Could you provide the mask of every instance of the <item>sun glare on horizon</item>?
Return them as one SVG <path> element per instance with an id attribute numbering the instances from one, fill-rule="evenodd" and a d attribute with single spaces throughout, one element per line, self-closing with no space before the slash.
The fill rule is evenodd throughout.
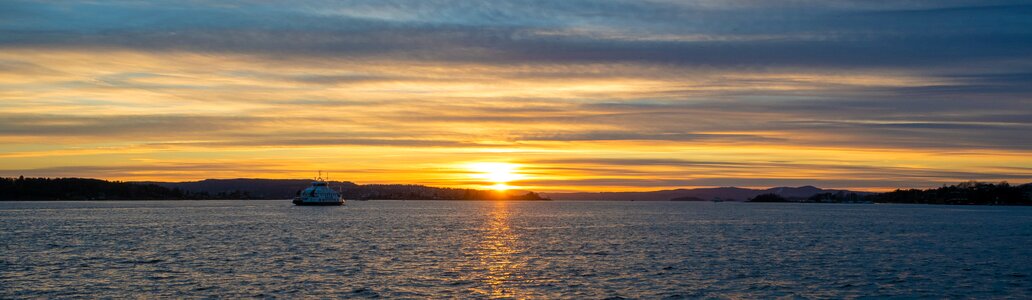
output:
<path id="1" fill-rule="evenodd" d="M 525 176 L 519 173 L 519 169 L 520 165 L 512 163 L 492 162 L 469 163 L 466 168 L 473 173 L 471 177 L 494 184 L 487 187 L 494 190 L 503 191 L 513 188 L 508 183 L 526 178 Z"/>

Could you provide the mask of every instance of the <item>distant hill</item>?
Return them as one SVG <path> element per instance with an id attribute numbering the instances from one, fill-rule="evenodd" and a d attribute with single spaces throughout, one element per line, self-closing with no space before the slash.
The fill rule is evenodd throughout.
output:
<path id="1" fill-rule="evenodd" d="M 392 184 L 375 184 L 361 185 L 346 181 L 333 181 L 328 185 L 335 190 L 340 190 L 345 199 L 369 200 L 373 199 L 384 200 L 394 199 L 399 200 L 484 200 L 497 199 L 520 200 L 548 200 L 531 191 L 512 190 L 502 193 L 496 191 L 432 187 L 420 185 Z M 186 182 L 139 182 L 143 184 L 151 184 L 190 192 L 215 194 L 224 193 L 245 193 L 257 199 L 289 199 L 295 197 L 298 192 L 310 186 L 313 181 L 309 179 L 206 179 L 206 180 Z"/>
<path id="2" fill-rule="evenodd" d="M 240 179 L 208 179 L 199 181 L 179 182 L 135 182 L 141 184 L 153 184 L 169 188 L 177 188 L 181 190 L 199 193 L 207 193 L 212 194 L 225 193 L 229 193 L 237 191 L 246 191 L 252 196 L 259 199 L 289 199 L 295 197 L 297 192 L 306 188 L 311 185 L 312 180 L 308 179 L 250 179 L 242 178 Z M 335 188 L 350 189 L 358 186 L 352 182 L 342 181 L 332 181 L 329 185 Z"/>
<path id="3" fill-rule="evenodd" d="M 825 193 L 852 192 L 843 190 L 823 189 L 811 186 L 800 187 L 778 187 L 762 190 L 731 187 L 665 190 L 649 192 L 560 193 L 542 194 L 551 199 L 560 200 L 666 201 L 676 199 L 680 201 L 707 201 L 715 199 L 734 201 L 744 201 L 759 195 L 772 193 L 787 198 L 807 198 L 817 194 Z M 294 197 L 298 191 L 309 186 L 312 180 L 300 179 L 206 179 L 206 180 L 186 182 L 141 182 L 190 192 L 216 194 L 243 191 L 256 198 L 263 199 L 286 199 Z M 464 189 L 429 187 L 420 185 L 378 184 L 361 185 L 346 181 L 333 181 L 329 186 L 341 189 L 344 196 L 349 199 L 467 199 L 479 197 L 490 197 L 496 192 Z M 526 191 L 510 191 L 519 195 L 529 193 Z M 855 192 L 862 195 L 870 194 L 863 192 Z"/>
<path id="4" fill-rule="evenodd" d="M 867 195 L 872 193 L 830 189 L 823 189 L 811 186 L 804 186 L 800 187 L 777 187 L 766 189 L 754 189 L 730 187 L 684 189 L 665 190 L 645 192 L 606 192 L 588 193 L 584 192 L 570 193 L 542 193 L 547 197 L 556 200 L 596 200 L 619 201 L 691 201 L 695 199 L 710 200 L 744 201 L 763 194 L 775 194 L 787 198 L 807 198 L 817 194 L 828 193 L 856 193 L 860 195 Z"/>
<path id="5" fill-rule="evenodd" d="M 419 185 L 387 184 L 372 184 L 362 185 L 344 181 L 330 182 L 332 188 L 341 190 L 343 196 L 350 200 L 396 199 L 400 200 L 580 200 L 627 201 L 708 201 L 712 200 L 770 202 L 951 204 L 974 205 L 1032 205 L 1032 184 L 1011 185 L 1005 182 L 989 183 L 972 181 L 925 190 L 911 189 L 880 193 L 860 192 L 832 189 L 823 189 L 811 186 L 754 189 L 730 187 L 664 190 L 647 192 L 555 193 L 540 194 L 529 191 L 512 190 L 503 193 L 487 190 L 430 187 Z M 82 178 L 20 178 L 0 178 L 0 200 L 141 200 L 234 199 L 289 199 L 311 184 L 310 179 L 211 179 L 187 182 L 124 182 Z"/>
<path id="6" fill-rule="evenodd" d="M 313 180 L 301 179 L 211 179 L 187 182 L 122 182 L 83 178 L 0 178 L 0 200 L 197 200 L 220 199 L 291 199 L 300 191 L 310 186 Z M 330 182 L 331 188 L 340 189 L 345 199 L 354 200 L 392 199 L 401 200 L 548 200 L 531 191 L 512 190 L 504 192 L 485 190 L 429 187 L 420 185 L 380 184 L 360 185 L 350 182 Z"/>
<path id="7" fill-rule="evenodd" d="M 228 193 L 197 193 L 151 184 L 132 183 L 84 178 L 20 178 L 0 178 L 0 200 L 178 200 L 201 199 L 250 199 L 251 197 L 245 193 L 238 192 Z"/>

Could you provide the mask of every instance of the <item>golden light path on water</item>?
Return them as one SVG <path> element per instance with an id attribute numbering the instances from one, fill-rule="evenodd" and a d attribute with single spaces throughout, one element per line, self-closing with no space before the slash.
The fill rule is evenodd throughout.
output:
<path id="1" fill-rule="evenodd" d="M 515 234 L 510 226 L 510 212 L 509 203 L 505 201 L 494 201 L 485 228 L 478 254 L 480 267 L 486 270 L 486 274 L 480 279 L 487 286 L 488 290 L 479 290 L 478 292 L 491 298 L 517 298 L 521 296 L 517 288 L 519 283 L 526 280 L 519 271 L 522 265 L 513 257 L 521 251 L 518 247 L 519 236 Z"/>

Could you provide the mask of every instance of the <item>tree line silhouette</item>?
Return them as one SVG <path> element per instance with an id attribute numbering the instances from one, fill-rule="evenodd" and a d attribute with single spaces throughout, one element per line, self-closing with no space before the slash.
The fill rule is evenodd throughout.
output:
<path id="1" fill-rule="evenodd" d="M 875 194 L 868 196 L 869 200 L 876 203 L 900 203 L 933 204 L 974 205 L 1032 205 L 1032 183 L 1014 186 L 1006 182 L 995 183 L 997 184 L 973 181 L 931 189 L 922 190 L 916 189 L 900 189 L 890 192 Z"/>
<path id="2" fill-rule="evenodd" d="M 143 184 L 82 178 L 19 178 L 0 178 L 0 200 L 192 200 L 211 199 L 215 200 L 224 199 L 255 199 L 247 191 L 231 191 L 215 193 L 185 191 L 177 188 L 168 188 L 153 184 Z"/>
<path id="3" fill-rule="evenodd" d="M 900 189 L 890 192 L 862 195 L 842 192 L 834 193 L 820 193 L 804 199 L 787 198 L 774 193 L 762 194 L 750 199 L 749 202 L 800 202 L 823 203 L 890 203 L 923 204 L 974 205 L 1032 205 L 1032 183 L 1014 186 L 1006 182 L 992 183 L 970 181 L 962 183 L 930 189 Z"/>
<path id="4" fill-rule="evenodd" d="M 220 191 L 190 191 L 176 187 L 168 187 L 153 183 L 138 183 L 79 178 L 19 178 L 0 178 L 0 200 L 192 200 L 259 199 L 283 199 L 283 196 L 268 196 L 262 193 L 255 193 L 237 188 Z M 363 185 L 352 184 L 342 190 L 343 196 L 347 199 L 369 200 L 373 199 L 382 200 L 549 200 L 536 193 L 527 191 L 500 191 L 430 187 L 418 185 L 381 185 L 377 184 Z"/>
<path id="5" fill-rule="evenodd" d="M 136 183 L 80 178 L 0 178 L 0 200 L 208 200 L 231 199 L 265 199 L 248 191 L 238 189 L 216 192 L 195 192 L 148 183 Z M 970 181 L 958 184 L 929 189 L 898 189 L 891 192 L 860 195 L 853 193 L 822 193 L 799 199 L 789 199 L 773 193 L 758 195 L 748 201 L 752 202 L 819 202 L 832 203 L 853 202 L 933 204 L 972 205 L 1032 205 L 1032 183 L 1014 186 L 1006 182 L 992 183 Z M 418 185 L 371 185 L 357 185 L 344 189 L 344 196 L 349 199 L 446 200 L 547 200 L 536 193 L 524 191 L 499 191 L 430 187 Z"/>

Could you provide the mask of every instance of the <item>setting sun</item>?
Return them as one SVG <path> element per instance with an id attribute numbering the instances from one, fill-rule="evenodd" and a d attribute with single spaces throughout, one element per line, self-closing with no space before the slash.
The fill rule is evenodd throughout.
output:
<path id="1" fill-rule="evenodd" d="M 503 0 L 306 0 L 284 1 L 224 0 L 0 0 L 0 238 L 3 242 L 0 299 L 45 298 L 447 298 L 581 299 L 638 298 L 1032 298 L 1032 125 L 1032 0 L 599 0 L 549 1 Z"/>
<path id="2" fill-rule="evenodd" d="M 507 183 L 522 179 L 526 176 L 518 173 L 519 165 L 511 163 L 487 162 L 480 163 L 474 163 L 467 165 L 467 169 L 475 173 L 470 175 L 478 179 L 486 181 L 494 184 L 489 186 L 492 189 L 502 191 L 512 188 Z"/>

